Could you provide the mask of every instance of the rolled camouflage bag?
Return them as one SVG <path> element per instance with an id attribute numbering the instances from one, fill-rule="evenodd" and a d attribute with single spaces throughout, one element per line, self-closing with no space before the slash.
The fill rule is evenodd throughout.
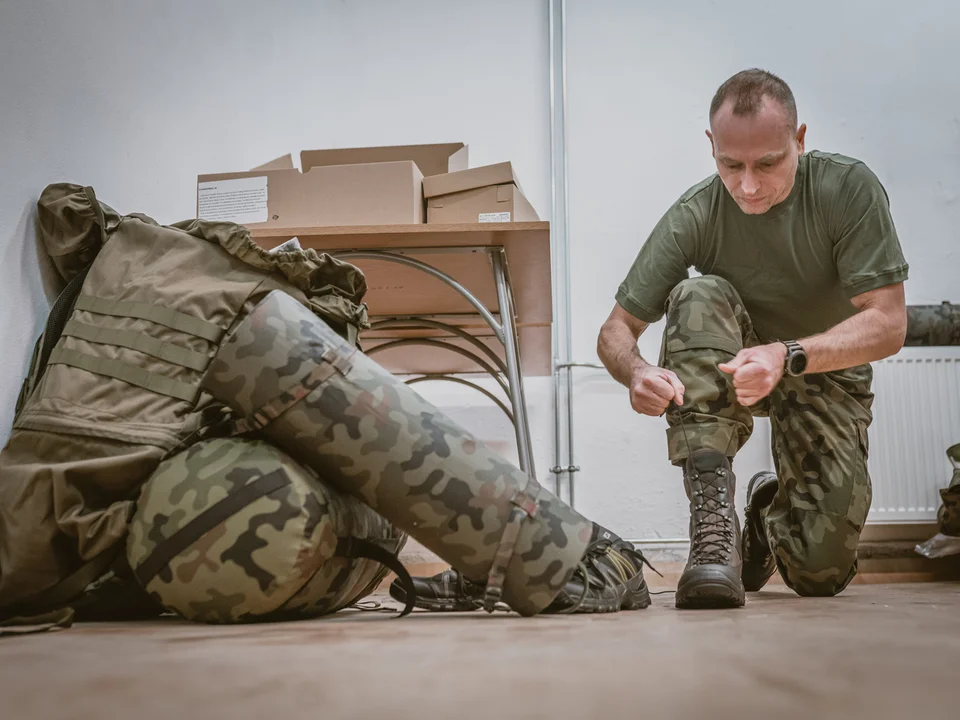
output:
<path id="1" fill-rule="evenodd" d="M 354 494 L 460 571 L 467 579 L 486 585 L 485 607 L 490 611 L 501 598 L 520 614 L 531 615 L 545 608 L 563 587 L 581 559 L 591 538 L 592 523 L 570 508 L 373 361 L 342 340 L 326 324 L 283 293 L 274 291 L 258 304 L 221 345 L 203 381 L 204 388 L 244 418 L 241 429 L 256 429 L 345 492 Z"/>
<path id="2" fill-rule="evenodd" d="M 164 607 L 190 620 L 209 623 L 227 623 L 308 618 L 345 608 L 370 592 L 386 575 L 388 565 L 408 579 L 396 556 L 406 537 L 365 504 L 323 483 L 313 471 L 298 464 L 284 452 L 261 440 L 219 438 L 203 441 L 163 461 L 144 486 L 127 535 L 127 559 L 139 583 Z"/>

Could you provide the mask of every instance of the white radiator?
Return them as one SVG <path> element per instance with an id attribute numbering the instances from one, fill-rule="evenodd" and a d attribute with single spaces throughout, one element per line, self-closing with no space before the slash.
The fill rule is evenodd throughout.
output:
<path id="1" fill-rule="evenodd" d="M 938 489 L 948 484 L 953 469 L 945 453 L 947 447 L 960 442 L 960 347 L 907 347 L 894 357 L 874 363 L 874 420 L 869 430 L 870 456 L 868 465 L 873 485 L 873 500 L 868 522 L 902 522 L 935 520 L 940 503 Z"/>

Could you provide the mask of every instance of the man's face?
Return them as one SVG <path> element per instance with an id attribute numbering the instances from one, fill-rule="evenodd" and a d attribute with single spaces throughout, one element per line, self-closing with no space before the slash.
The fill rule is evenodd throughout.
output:
<path id="1" fill-rule="evenodd" d="M 805 124 L 798 129 L 792 127 L 788 114 L 776 99 L 765 98 L 761 109 L 753 115 L 733 115 L 733 100 L 725 101 L 711 121 L 712 132 L 707 130 L 719 174 L 726 188 L 743 212 L 749 214 L 763 214 L 788 197 L 793 187 L 799 159 L 804 149 Z"/>

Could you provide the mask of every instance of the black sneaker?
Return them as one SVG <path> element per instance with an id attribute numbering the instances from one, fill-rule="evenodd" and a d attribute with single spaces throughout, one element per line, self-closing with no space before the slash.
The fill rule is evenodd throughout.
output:
<path id="1" fill-rule="evenodd" d="M 643 575 L 643 564 L 650 565 L 641 552 L 631 544 L 598 524 L 594 523 L 593 538 L 574 574 L 554 600 L 542 613 L 548 614 L 599 613 L 643 609 L 651 604 L 649 591 Z"/>
<path id="2" fill-rule="evenodd" d="M 753 592 L 759 591 L 776 571 L 776 562 L 764 531 L 761 511 L 772 502 L 779 486 L 779 482 L 775 472 L 763 471 L 754 476 L 748 484 L 745 515 L 744 531 L 742 537 L 742 567 L 741 574 L 743 585 L 746 591 Z"/>
<path id="3" fill-rule="evenodd" d="M 642 573 L 643 564 L 649 565 L 641 553 L 630 543 L 595 523 L 592 540 L 574 574 L 544 613 L 579 613 L 642 609 L 650 605 L 650 595 Z M 413 583 L 416 593 L 415 607 L 437 612 L 460 612 L 477 610 L 483 607 L 485 587 L 469 580 L 451 567 L 431 577 L 413 577 Z M 389 589 L 390 596 L 400 602 L 406 603 L 406 594 L 400 582 L 394 580 Z"/>
<path id="4" fill-rule="evenodd" d="M 467 579 L 457 570 L 450 568 L 430 577 L 412 577 L 413 585 L 416 592 L 415 607 L 438 612 L 459 612 L 476 610 L 483 607 L 485 587 Z M 403 604 L 407 602 L 405 589 L 398 579 L 389 586 L 389 595 Z"/>

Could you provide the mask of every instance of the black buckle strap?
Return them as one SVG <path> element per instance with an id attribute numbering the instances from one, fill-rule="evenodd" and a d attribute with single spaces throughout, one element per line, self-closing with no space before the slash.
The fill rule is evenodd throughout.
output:
<path id="1" fill-rule="evenodd" d="M 416 592 L 412 578 L 396 556 L 373 542 L 353 537 L 339 538 L 334 556 L 348 558 L 366 558 L 380 563 L 395 573 L 404 589 L 406 604 L 399 617 L 403 617 L 411 612 L 415 608 Z"/>
<path id="2" fill-rule="evenodd" d="M 261 498 L 286 487 L 289 483 L 289 479 L 282 467 L 264 475 L 233 492 L 198 515 L 154 547 L 152 551 L 134 571 L 135 577 L 145 590 L 151 580 L 178 555 L 183 552 L 210 530 L 216 527 L 241 510 Z"/>

